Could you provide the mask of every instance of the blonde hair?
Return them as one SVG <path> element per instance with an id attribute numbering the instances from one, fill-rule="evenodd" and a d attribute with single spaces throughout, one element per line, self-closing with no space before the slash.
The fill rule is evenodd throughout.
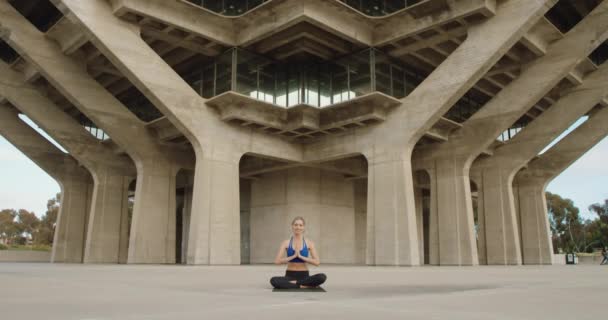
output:
<path id="1" fill-rule="evenodd" d="M 304 225 L 306 224 L 306 223 L 303 217 L 299 216 L 296 216 L 292 221 L 291 225 L 295 224 L 296 221 L 301 220 Z"/>

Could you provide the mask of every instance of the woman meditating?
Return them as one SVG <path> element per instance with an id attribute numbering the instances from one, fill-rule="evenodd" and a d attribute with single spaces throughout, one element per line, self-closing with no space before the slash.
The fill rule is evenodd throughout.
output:
<path id="1" fill-rule="evenodd" d="M 292 222 L 292 232 L 293 234 L 291 238 L 282 242 L 279 249 L 274 262 L 276 264 L 287 264 L 286 272 L 284 277 L 274 277 L 269 281 L 273 287 L 279 289 L 313 288 L 323 284 L 326 280 L 326 275 L 321 273 L 310 276 L 306 263 L 309 263 L 316 266 L 320 266 L 320 261 L 314 243 L 309 239 L 304 239 L 305 220 L 301 217 L 296 217 Z"/>

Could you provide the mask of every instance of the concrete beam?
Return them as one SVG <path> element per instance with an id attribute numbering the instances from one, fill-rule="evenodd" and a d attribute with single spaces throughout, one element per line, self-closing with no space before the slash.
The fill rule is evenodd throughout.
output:
<path id="1" fill-rule="evenodd" d="M 147 27 L 143 27 L 141 31 L 142 36 L 147 37 L 158 40 L 161 40 L 170 44 L 207 56 L 214 56 L 220 54 L 221 52 L 217 50 L 210 48 L 187 39 L 187 36 L 183 38 L 176 36 L 160 31 Z"/>
<path id="2" fill-rule="evenodd" d="M 540 152 L 544 147 L 550 143 L 568 128 L 573 123 L 586 114 L 602 100 L 608 91 L 608 64 L 601 66 L 598 70 L 585 77 L 582 84 L 569 90 L 550 108 L 544 112 L 514 137 L 506 142 L 494 151 L 494 156 L 476 162 L 475 166 L 486 167 L 491 167 L 498 162 L 508 162 L 508 172 L 512 169 L 517 171 Z"/>
<path id="3" fill-rule="evenodd" d="M 608 123 L 608 108 L 603 107 L 592 113 L 586 121 L 574 130 L 544 153 L 531 161 L 526 168 L 517 173 L 517 180 L 530 179 L 541 179 L 546 186 L 549 182 L 555 178 L 593 147 L 608 135 L 608 126 L 605 125 Z"/>
<path id="4" fill-rule="evenodd" d="M 171 27 L 193 33 L 204 38 L 229 46 L 234 46 L 237 44 L 235 30 L 231 21 L 216 14 L 185 1 L 146 0 L 147 1 L 133 0 L 111 0 L 112 9 L 115 15 L 120 17 L 128 13 L 139 15 L 142 18 L 148 18 L 161 21 Z"/>
<path id="5" fill-rule="evenodd" d="M 51 136 L 79 160 L 85 167 L 94 172 L 100 167 L 111 168 L 117 172 L 132 176 L 136 174 L 132 161 L 128 158 L 116 156 L 110 149 L 106 148 L 81 125 L 65 113 L 46 97 L 39 93 L 37 88 L 26 82 L 23 76 L 4 63 L 0 61 L 0 94 L 7 99 L 22 112 L 45 130 Z"/>
<path id="6" fill-rule="evenodd" d="M 27 61 L 23 60 L 22 63 L 19 64 L 23 66 L 23 74 L 26 82 L 29 83 L 35 83 L 41 76 L 40 72 L 34 66 L 27 62 Z"/>
<path id="7" fill-rule="evenodd" d="M 302 21 L 306 21 L 350 41 L 366 46 L 378 46 L 397 41 L 406 37 L 464 18 L 474 15 L 489 17 L 493 16 L 496 10 L 496 0 L 475 0 L 463 2 L 448 2 L 448 6 L 440 6 L 429 11 L 430 7 L 421 11 L 422 7 L 433 6 L 435 0 L 427 1 L 407 8 L 387 17 L 369 17 L 338 1 L 323 1 L 319 0 L 305 1 L 270 1 L 240 16 L 234 17 L 223 17 L 200 7 L 184 1 L 169 2 L 160 0 L 145 1 L 135 0 L 111 0 L 113 11 L 118 16 L 128 16 L 141 22 L 159 21 L 168 26 L 191 33 L 227 46 L 246 46 L 292 26 Z M 270 14 L 273 18 L 269 19 Z"/>
<path id="8" fill-rule="evenodd" d="M 407 9 L 382 19 L 378 19 L 374 29 L 373 42 L 373 46 L 379 46 L 390 43 L 393 43 L 405 38 L 437 27 L 475 14 L 479 14 L 483 16 L 490 17 L 496 13 L 497 9 L 496 1 L 492 0 L 478 0 L 474 1 L 450 1 L 448 5 L 444 10 L 434 14 L 417 18 L 409 14 Z"/>
<path id="9" fill-rule="evenodd" d="M 450 30 L 427 39 L 423 39 L 416 42 L 410 45 L 402 47 L 389 51 L 389 55 L 396 57 L 402 56 L 422 49 L 437 45 L 446 41 L 459 37 L 466 35 L 468 27 L 462 26 L 451 30 Z"/>
<path id="10" fill-rule="evenodd" d="M 361 44 L 373 44 L 373 29 L 370 22 L 365 19 L 361 19 L 361 15 L 343 4 L 336 1 L 324 1 L 320 0 L 302 1 L 287 0 L 289 1 L 272 1 L 265 6 L 242 16 L 234 21 L 237 32 L 237 45 L 246 46 L 287 28 L 301 21 L 306 21 L 350 41 Z M 274 18 L 268 20 L 268 14 L 272 14 Z"/>
<path id="11" fill-rule="evenodd" d="M 52 27 L 46 32 L 46 36 L 56 41 L 66 55 L 69 55 L 75 52 L 87 42 L 88 40 L 85 33 L 80 29 L 69 21 L 67 18 L 63 17 Z"/>
<path id="12" fill-rule="evenodd" d="M 522 39 L 522 44 L 530 50 L 537 56 L 543 56 L 546 52 L 549 44 L 562 38 L 563 34 L 548 20 L 545 18 L 541 18 L 538 22 Z"/>

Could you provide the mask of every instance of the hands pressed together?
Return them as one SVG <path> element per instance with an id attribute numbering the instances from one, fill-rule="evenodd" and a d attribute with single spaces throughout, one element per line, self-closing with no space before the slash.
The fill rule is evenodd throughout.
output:
<path id="1" fill-rule="evenodd" d="M 294 259 L 299 258 L 303 260 L 304 257 L 300 254 L 300 250 L 301 249 L 298 248 L 294 249 L 295 253 L 291 256 L 289 256 L 287 257 L 288 261 L 292 261 Z"/>

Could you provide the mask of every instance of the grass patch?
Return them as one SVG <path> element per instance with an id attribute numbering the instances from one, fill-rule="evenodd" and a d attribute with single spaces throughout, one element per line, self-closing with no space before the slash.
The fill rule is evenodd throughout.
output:
<path id="1" fill-rule="evenodd" d="M 45 245 L 10 245 L 10 247 L 8 247 L 8 250 L 21 251 L 37 251 L 50 252 L 52 248 L 51 246 Z"/>

